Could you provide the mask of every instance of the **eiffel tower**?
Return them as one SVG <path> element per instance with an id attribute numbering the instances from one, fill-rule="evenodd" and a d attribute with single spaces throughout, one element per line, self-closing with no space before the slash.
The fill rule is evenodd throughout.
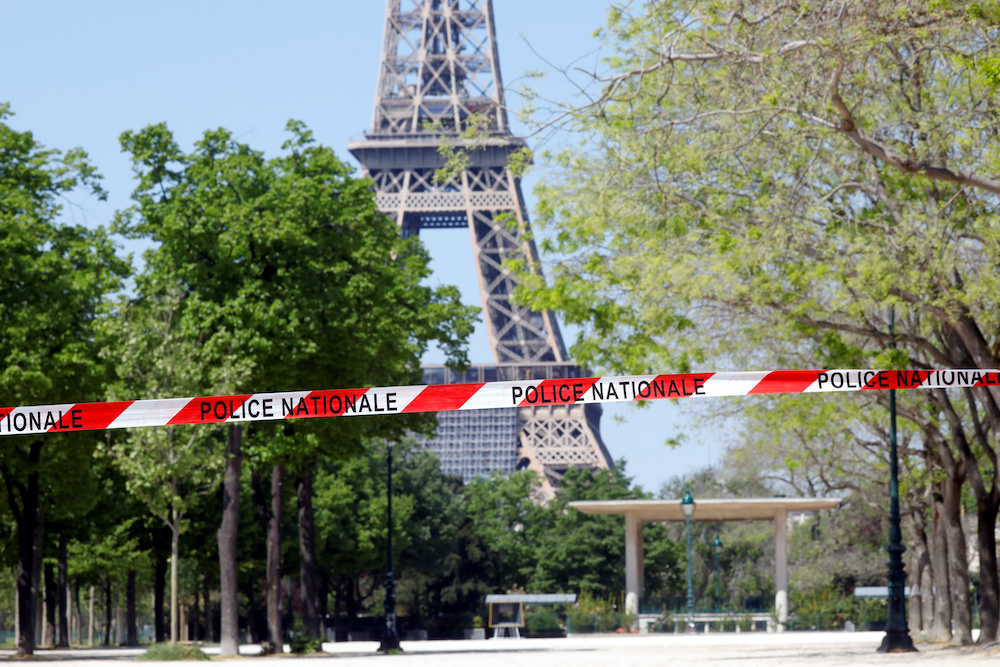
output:
<path id="1" fill-rule="evenodd" d="M 506 259 L 523 258 L 534 271 L 541 271 L 537 250 L 528 233 L 528 218 L 519 180 L 509 169 L 509 156 L 527 144 L 510 132 L 498 57 L 491 0 L 388 0 L 381 58 L 371 131 L 348 148 L 375 184 L 377 207 L 395 220 L 406 238 L 426 228 L 469 229 L 494 364 L 475 364 L 465 374 L 437 366 L 424 367 L 424 382 L 431 384 L 503 380 L 578 377 L 587 373 L 569 361 L 554 313 L 536 312 L 511 301 L 517 279 L 503 266 Z M 444 472 L 459 474 L 466 480 L 489 471 L 528 468 L 542 474 L 541 496 L 552 497 L 568 467 L 609 468 L 613 464 L 599 434 L 600 404 L 440 413 L 437 436 L 426 444 L 440 455 Z M 445 164 L 438 150 L 442 137 L 469 157 L 461 176 L 447 183 L 435 182 L 435 172 Z M 461 134 L 474 123 L 476 139 L 463 139 Z"/>

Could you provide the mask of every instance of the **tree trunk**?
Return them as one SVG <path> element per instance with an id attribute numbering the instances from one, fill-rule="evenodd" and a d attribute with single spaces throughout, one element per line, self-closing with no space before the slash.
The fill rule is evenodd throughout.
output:
<path id="1" fill-rule="evenodd" d="M 302 590 L 303 608 L 303 630 L 307 637 L 320 639 L 316 572 L 314 516 L 312 504 L 313 486 L 313 473 L 311 468 L 296 477 L 296 488 L 298 508 L 298 516 L 300 567 L 300 582 Z"/>
<path id="2" fill-rule="evenodd" d="M 166 589 L 167 561 L 166 555 L 162 553 L 162 550 L 158 549 L 155 557 L 154 576 L 153 606 L 154 628 L 154 640 L 158 643 L 166 641 L 166 630 L 164 622 L 164 600 Z"/>
<path id="3" fill-rule="evenodd" d="M 927 564 L 923 568 L 920 583 L 923 594 L 921 602 L 921 617 L 923 622 L 922 635 L 926 637 L 932 636 L 935 631 L 935 595 L 934 590 L 935 586 L 933 565 L 930 559 L 930 544 L 923 557 Z"/>
<path id="4" fill-rule="evenodd" d="M 61 534 L 59 540 L 58 567 L 58 610 L 59 614 L 58 627 L 58 637 L 57 646 L 66 648 L 70 646 L 69 610 L 68 587 L 68 538 L 65 534 Z"/>
<path id="5" fill-rule="evenodd" d="M 334 632 L 335 642 L 342 642 L 347 641 L 346 631 L 341 614 L 344 594 L 343 593 L 343 582 L 342 578 L 338 580 L 334 590 L 335 597 L 334 604 Z"/>
<path id="6" fill-rule="evenodd" d="M 346 600 L 345 598 L 347 616 L 346 620 L 348 633 L 354 625 L 358 612 L 359 602 L 357 592 L 357 583 L 356 579 L 352 577 L 347 580 L 346 585 Z"/>
<path id="7" fill-rule="evenodd" d="M 192 641 L 196 642 L 200 639 L 199 626 L 201 618 L 200 592 L 196 586 L 194 592 L 194 596 L 192 608 L 190 625 L 191 629 L 189 635 Z"/>
<path id="8" fill-rule="evenodd" d="M 969 442 L 963 420 L 957 412 L 945 391 L 937 390 L 931 395 L 938 397 L 937 403 L 942 407 L 951 429 L 952 441 L 960 454 L 967 480 L 977 504 L 977 544 L 980 560 L 980 606 L 981 624 L 980 643 L 992 643 L 997 636 L 1000 595 L 1000 582 L 998 582 L 995 529 L 998 511 L 1000 507 L 1000 493 L 995 479 L 997 475 L 996 464 L 992 463 L 984 476 L 975 452 Z M 973 390 L 966 389 L 965 393 L 973 424 L 976 439 L 984 449 L 989 450 L 991 445 L 979 417 L 979 407 Z M 988 394 L 981 394 L 987 401 L 987 416 L 999 410 Z"/>
<path id="9" fill-rule="evenodd" d="M 950 641 L 952 632 L 951 594 L 950 587 L 948 559 L 948 541 L 946 537 L 944 510 L 944 496 L 936 491 L 933 495 L 933 537 L 931 554 L 935 593 L 934 600 L 933 622 L 930 631 L 929 639 L 936 641 Z"/>
<path id="10" fill-rule="evenodd" d="M 284 598 L 285 602 L 284 607 L 283 626 L 289 628 L 294 627 L 294 619 L 293 615 L 295 606 L 293 595 L 292 582 L 290 577 L 284 576 Z"/>
<path id="11" fill-rule="evenodd" d="M 57 607 L 57 590 L 55 568 L 51 562 L 44 563 L 44 586 L 45 620 L 42 645 L 54 648 L 55 644 Z"/>
<path id="12" fill-rule="evenodd" d="M 252 580 L 247 583 L 245 590 L 246 590 L 247 604 L 246 603 L 247 614 L 247 627 L 250 643 L 256 644 L 260 642 L 258 627 L 259 621 L 262 617 L 258 608 L 256 598 L 254 593 L 255 589 L 255 582 Z"/>
<path id="13" fill-rule="evenodd" d="M 83 644 L 82 619 L 82 611 L 80 597 L 80 586 L 78 580 L 74 580 L 73 591 L 73 602 L 76 610 L 74 616 L 75 632 L 76 642 L 79 646 Z M 73 638 L 72 635 L 70 638 L 72 643 Z"/>
<path id="14" fill-rule="evenodd" d="M 943 482 L 944 490 L 944 523 L 945 535 L 948 542 L 948 557 L 949 579 L 952 607 L 952 618 L 954 626 L 952 641 L 964 645 L 972 643 L 971 631 L 972 627 L 969 593 L 969 576 L 965 537 L 961 522 L 961 494 L 962 480 L 950 474 Z"/>
<path id="15" fill-rule="evenodd" d="M 908 599 L 908 623 L 911 633 L 922 633 L 925 625 L 922 613 L 924 595 L 931 596 L 931 589 L 924 590 L 922 586 L 925 570 L 929 565 L 929 559 L 927 553 L 927 545 L 922 516 L 918 510 L 908 514 L 905 522 L 910 536 L 908 577 L 910 588 L 910 595 Z"/>
<path id="16" fill-rule="evenodd" d="M 114 641 L 116 646 L 123 646 L 127 640 L 126 635 L 126 626 L 127 622 L 125 617 L 126 615 L 120 604 L 121 600 L 120 592 L 115 594 L 114 599 Z"/>
<path id="17" fill-rule="evenodd" d="M 33 596 L 35 600 L 35 644 L 36 648 L 43 645 L 44 615 L 44 606 L 42 597 L 43 589 L 39 579 L 40 575 L 36 574 L 33 580 Z M 36 551 L 36 568 L 40 567 L 41 560 L 40 549 Z"/>
<path id="18" fill-rule="evenodd" d="M 95 588 L 93 585 L 90 587 L 89 606 L 88 639 L 88 646 L 94 646 L 95 624 Z"/>
<path id="19" fill-rule="evenodd" d="M 999 507 L 991 501 L 993 493 L 978 499 L 977 516 L 977 532 L 980 563 L 980 609 L 981 631 L 978 643 L 987 644 L 996 642 L 998 638 L 998 613 L 1000 613 L 1000 580 L 998 580 L 998 567 L 995 531 Z"/>
<path id="20" fill-rule="evenodd" d="M 40 557 L 42 523 L 43 519 L 39 507 L 39 476 L 37 472 L 30 473 L 25 481 L 16 478 L 6 466 L 0 468 L 6 490 L 9 510 L 15 519 L 17 535 L 17 566 L 16 579 L 18 622 L 17 633 L 17 656 L 33 655 L 35 648 L 35 611 L 37 584 L 33 581 L 36 568 L 36 547 Z M 44 440 L 32 442 L 29 451 L 29 462 L 38 464 Z"/>
<path id="21" fill-rule="evenodd" d="M 266 568 L 266 605 L 267 643 L 275 653 L 281 653 L 283 649 L 283 634 L 281 610 L 281 524 L 283 520 L 283 488 L 285 473 L 284 467 L 275 465 L 271 471 L 271 485 L 269 497 L 265 496 L 262 486 L 260 473 L 257 469 L 252 472 L 251 485 L 256 511 L 262 523 L 266 538 L 267 563 Z"/>
<path id="22" fill-rule="evenodd" d="M 238 617 L 237 542 L 240 482 L 242 459 L 241 441 L 242 437 L 242 426 L 238 424 L 230 424 L 228 432 L 228 441 L 224 483 L 223 514 L 221 524 L 217 535 L 220 564 L 220 603 L 221 617 L 220 656 L 238 656 L 239 635 Z"/>
<path id="23" fill-rule="evenodd" d="M 178 596 L 179 574 L 179 523 L 176 516 L 176 507 L 172 511 L 174 523 L 170 525 L 171 533 L 170 585 L 170 643 L 176 643 L 179 639 L 179 603 Z"/>
<path id="24" fill-rule="evenodd" d="M 130 569 L 127 574 L 127 585 L 126 589 L 127 605 L 127 627 L 126 644 L 129 646 L 139 646 L 137 622 L 136 597 L 136 570 Z"/>
<path id="25" fill-rule="evenodd" d="M 271 508 L 267 524 L 267 613 L 268 639 L 279 654 L 283 651 L 283 634 L 281 610 L 281 525 L 283 518 L 283 489 L 285 470 L 282 466 L 273 466 L 271 477 Z"/>
<path id="26" fill-rule="evenodd" d="M 108 573 L 105 573 L 105 595 L 104 616 L 105 620 L 104 627 L 104 636 L 103 645 L 110 646 L 111 640 L 112 610 L 112 592 L 111 579 Z"/>
<path id="27" fill-rule="evenodd" d="M 32 612 L 32 640 L 34 648 L 38 646 L 42 621 L 41 610 L 41 572 L 43 560 L 43 549 L 45 526 L 45 512 L 39 508 L 37 514 L 38 520 L 35 526 L 32 543 L 32 567 L 30 585 L 30 593 L 32 600 L 30 608 Z"/>
<path id="28" fill-rule="evenodd" d="M 327 641 L 327 632 L 326 621 L 328 610 L 328 602 L 329 582 L 327 576 L 324 574 L 320 576 L 320 582 L 318 591 L 319 611 L 319 622 L 320 636 L 322 641 Z"/>
<path id="29" fill-rule="evenodd" d="M 202 579 L 203 583 L 204 621 L 204 638 L 206 643 L 214 642 L 213 613 L 211 600 L 210 581 L 209 574 L 205 572 Z"/>
<path id="30" fill-rule="evenodd" d="M 31 594 L 33 599 L 34 621 L 34 641 L 36 648 L 42 640 L 41 636 L 44 625 L 43 605 L 41 595 L 42 585 L 41 578 L 43 559 L 43 552 L 45 525 L 45 512 L 40 507 L 38 513 L 39 518 L 37 523 L 32 547 L 33 557 L 31 579 Z"/>

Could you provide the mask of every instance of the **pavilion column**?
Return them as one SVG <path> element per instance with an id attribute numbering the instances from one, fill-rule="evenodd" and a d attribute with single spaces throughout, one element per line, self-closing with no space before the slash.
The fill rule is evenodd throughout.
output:
<path id="1" fill-rule="evenodd" d="M 787 560 L 788 548 L 787 510 L 778 510 L 775 514 L 775 558 L 776 568 L 775 583 L 776 587 L 775 608 L 778 622 L 776 630 L 783 633 L 788 617 L 788 564 Z"/>
<path id="2" fill-rule="evenodd" d="M 628 511 L 625 515 L 625 543 L 626 579 L 626 612 L 638 614 L 640 601 L 643 595 L 643 567 L 644 563 L 643 524 L 637 514 Z"/>

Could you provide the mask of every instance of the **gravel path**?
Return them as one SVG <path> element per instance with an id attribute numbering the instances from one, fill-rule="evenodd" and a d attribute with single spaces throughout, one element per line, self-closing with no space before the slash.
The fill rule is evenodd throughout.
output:
<path id="1" fill-rule="evenodd" d="M 385 667 L 390 660 L 394 667 L 454 667 L 470 665 L 474 667 L 601 667 L 681 664 L 687 667 L 714 665 L 765 666 L 804 665 L 819 667 L 849 667 L 921 664 L 977 666 L 1000 664 L 1000 647 L 952 647 L 918 643 L 919 653 L 885 655 L 875 652 L 883 637 L 881 632 L 851 633 L 789 633 L 778 634 L 763 633 L 679 635 L 580 636 L 563 639 L 531 639 L 403 642 L 404 654 L 387 657 L 376 653 L 376 642 L 324 643 L 325 654 L 304 656 L 250 657 L 258 651 L 256 646 L 241 646 L 242 657 L 216 660 L 248 666 L 254 663 L 267 667 L 321 667 L 318 663 L 347 667 Z M 85 662 L 87 667 L 100 667 L 134 662 L 142 649 L 77 649 L 59 651 L 41 650 L 31 662 Z M 217 654 L 217 647 L 207 647 L 206 653 Z M 0 655 L 9 656 L 12 651 L 1 651 Z M 168 664 L 143 662 L 138 665 Z"/>

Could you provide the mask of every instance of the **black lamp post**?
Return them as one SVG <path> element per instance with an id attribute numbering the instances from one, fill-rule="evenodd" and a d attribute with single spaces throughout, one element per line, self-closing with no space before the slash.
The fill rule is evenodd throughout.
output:
<path id="1" fill-rule="evenodd" d="M 720 556 L 721 550 L 723 546 L 720 539 L 719 535 L 717 534 L 711 546 L 715 556 L 717 593 L 716 600 L 716 611 L 721 611 L 721 601 Z"/>
<path id="2" fill-rule="evenodd" d="M 691 541 L 690 523 L 695 510 L 695 501 L 687 488 L 685 494 L 681 501 L 681 511 L 685 518 L 686 525 L 687 547 L 687 598 L 686 602 L 687 614 L 687 619 L 686 634 L 695 634 L 693 589 L 692 574 Z"/>
<path id="3" fill-rule="evenodd" d="M 392 547 L 392 532 L 393 528 L 392 515 L 392 447 L 390 442 L 387 446 L 387 522 L 387 550 L 385 596 L 385 617 L 386 627 L 377 652 L 401 651 L 397 632 L 395 610 L 396 604 Z"/>
<path id="4" fill-rule="evenodd" d="M 887 550 L 889 554 L 888 569 L 888 610 L 886 632 L 878 652 L 910 652 L 917 651 L 909 634 L 905 608 L 905 573 L 902 555 L 906 550 L 902 543 L 898 485 L 898 465 L 895 390 L 891 388 L 889 392 L 890 410 L 890 540 Z M 891 308 L 889 318 L 890 348 L 895 348 L 894 333 L 894 308 Z"/>

